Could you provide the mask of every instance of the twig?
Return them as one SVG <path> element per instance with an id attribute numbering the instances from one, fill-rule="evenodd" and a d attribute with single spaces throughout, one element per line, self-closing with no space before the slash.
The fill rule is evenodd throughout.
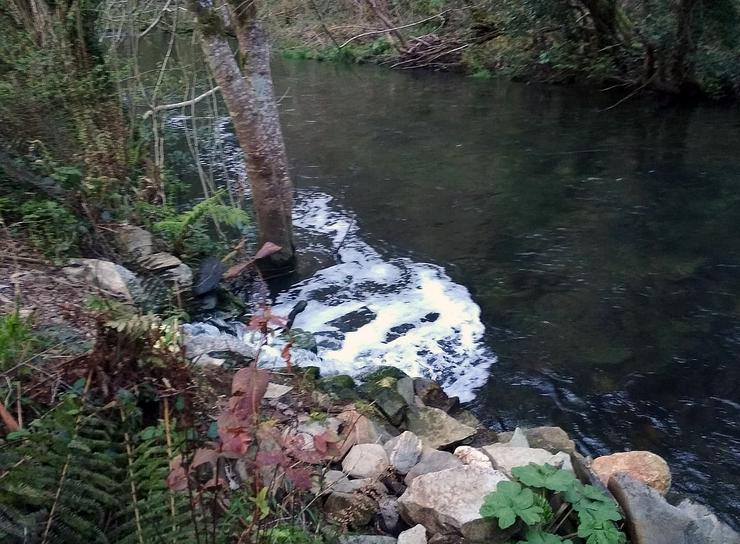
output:
<path id="1" fill-rule="evenodd" d="M 653 75 L 642 85 L 612 105 L 606 108 L 598 111 L 601 113 L 608 111 L 615 108 L 623 103 L 635 95 L 651 83 L 655 77 L 655 75 Z"/>
<path id="2" fill-rule="evenodd" d="M 219 91 L 220 87 L 217 86 L 192 99 L 177 103 L 160 105 L 155 107 L 143 114 L 142 118 L 145 120 L 155 113 L 162 111 L 181 108 L 183 107 L 195 105 L 204 99 Z"/>
<path id="3" fill-rule="evenodd" d="M 351 42 L 362 37 L 371 35 L 380 34 L 397 31 L 398 30 L 418 25 L 430 20 L 441 17 L 450 11 L 452 11 L 448 9 L 438 14 L 431 16 L 419 21 L 391 28 L 384 29 L 380 30 L 370 31 L 357 35 L 349 39 L 338 47 L 343 48 Z"/>
<path id="4" fill-rule="evenodd" d="M 158 14 L 154 20 L 143 32 L 139 34 L 139 38 L 142 38 L 148 33 L 157 25 L 168 8 L 172 0 L 167 0 L 167 1 Z"/>

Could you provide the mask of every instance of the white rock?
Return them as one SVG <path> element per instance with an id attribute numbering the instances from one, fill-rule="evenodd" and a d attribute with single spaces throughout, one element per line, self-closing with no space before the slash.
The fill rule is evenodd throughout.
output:
<path id="1" fill-rule="evenodd" d="M 575 472 L 574 471 L 571 458 L 569 454 L 561 451 L 553 455 L 550 460 L 546 462 L 546 463 L 571 472 Z"/>
<path id="2" fill-rule="evenodd" d="M 553 455 L 549 452 L 543 449 L 510 446 L 507 444 L 495 444 L 490 446 L 486 446 L 482 448 L 487 455 L 492 459 L 494 467 L 511 477 L 511 470 L 516 467 L 525 466 L 531 463 L 539 464 L 543 464 L 547 463 L 556 466 L 559 460 L 553 460 Z"/>
<path id="3" fill-rule="evenodd" d="M 71 278 L 91 284 L 110 294 L 124 299 L 129 302 L 133 301 L 132 291 L 140 291 L 142 287 L 136 275 L 129 270 L 112 262 L 98 259 L 70 259 L 70 265 L 64 268 L 63 272 Z"/>
<path id="4" fill-rule="evenodd" d="M 410 524 L 421 524 L 434 534 L 441 533 L 459 533 L 472 542 L 479 542 L 491 539 L 497 534 L 498 528 L 495 522 L 482 519 L 479 512 L 485 496 L 495 490 L 498 483 L 509 479 L 501 472 L 468 465 L 425 474 L 415 478 L 399 500 L 402 517 Z"/>
<path id="5" fill-rule="evenodd" d="M 524 432 L 518 426 L 514 432 L 510 441 L 506 445 L 512 447 L 516 447 L 529 448 L 530 446 L 529 442 Z"/>
<path id="6" fill-rule="evenodd" d="M 378 444 L 358 444 L 352 448 L 342 462 L 342 470 L 346 473 L 353 477 L 360 478 L 370 478 L 378 476 L 388 469 L 389 465 L 389 459 L 382 445 Z"/>
<path id="7" fill-rule="evenodd" d="M 427 544 L 426 528 L 420 524 L 418 524 L 413 527 L 399 534 L 398 539 L 398 544 Z"/>
<path id="8" fill-rule="evenodd" d="M 468 446 L 460 446 L 454 450 L 454 455 L 459 458 L 464 465 L 471 465 L 483 468 L 493 468 L 491 460 L 485 453 L 478 449 Z"/>
<path id="9" fill-rule="evenodd" d="M 409 431 L 405 431 L 400 435 L 391 439 L 383 446 L 388 455 L 390 463 L 399 474 L 405 475 L 416 465 L 421 455 L 423 446 L 421 440 L 413 433 Z"/>
<path id="10" fill-rule="evenodd" d="M 276 399 L 282 397 L 293 389 L 293 387 L 274 383 L 270 382 L 264 395 L 264 399 Z"/>

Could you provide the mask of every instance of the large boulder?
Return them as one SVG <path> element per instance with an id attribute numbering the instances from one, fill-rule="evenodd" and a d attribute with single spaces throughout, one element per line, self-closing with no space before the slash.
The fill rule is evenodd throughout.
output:
<path id="1" fill-rule="evenodd" d="M 555 456 L 544 449 L 509 446 L 506 444 L 494 444 L 482 448 L 483 452 L 490 458 L 495 468 L 510 476 L 513 468 L 521 466 L 525 466 L 531 463 L 540 464 L 548 464 L 561 468 L 563 464 L 563 458 L 559 456 Z"/>
<path id="2" fill-rule="evenodd" d="M 730 527 L 719 520 L 709 509 L 704 506 L 686 499 L 678 505 L 678 509 L 686 513 L 692 520 L 689 524 L 686 530 L 686 538 L 687 544 L 740 544 L 740 535 Z"/>
<path id="3" fill-rule="evenodd" d="M 527 440 L 529 447 L 545 449 L 553 453 L 561 451 L 571 454 L 575 451 L 575 443 L 562 428 L 551 426 L 542 426 L 522 430 Z M 506 432 L 498 434 L 498 441 L 502 443 L 509 442 L 512 438 L 514 432 Z"/>
<path id="4" fill-rule="evenodd" d="M 687 544 L 685 536 L 692 519 L 683 511 L 669 504 L 658 491 L 633 478 L 625 473 L 619 473 L 612 476 L 609 481 L 609 489 L 625 512 L 629 531 L 632 544 Z"/>
<path id="5" fill-rule="evenodd" d="M 446 469 L 458 467 L 463 465 L 462 461 L 457 457 L 451 453 L 437 450 L 428 447 L 424 447 L 418 463 L 409 471 L 404 480 L 405 485 L 409 485 L 413 479 L 421 475 L 433 472 L 438 472 Z"/>
<path id="6" fill-rule="evenodd" d="M 122 299 L 128 302 L 133 302 L 143 291 L 141 283 L 135 274 L 124 267 L 109 261 L 97 259 L 71 259 L 68 266 L 63 269 L 63 273 L 73 279 L 87 283 L 100 289 L 105 293 Z"/>
<path id="7" fill-rule="evenodd" d="M 504 474 L 498 471 L 467 465 L 422 475 L 414 479 L 399 500 L 402 516 L 410 525 L 421 524 L 434 534 L 441 533 L 456 533 L 462 535 L 469 542 L 502 542 L 508 536 L 499 530 L 495 521 L 485 520 L 481 517 L 479 511 L 486 495 L 492 492 L 500 481 L 509 480 Z"/>
<path id="8" fill-rule="evenodd" d="M 425 446 L 436 449 L 456 444 L 476 434 L 476 429 L 460 423 L 441 409 L 430 407 L 415 407 L 409 409 L 406 416 L 407 429 L 417 435 L 422 441 Z"/>
<path id="9" fill-rule="evenodd" d="M 413 433 L 409 431 L 405 431 L 400 435 L 389 440 L 383 447 L 388 455 L 390 463 L 399 474 L 405 475 L 417 464 L 422 453 L 423 446 L 421 440 Z"/>
<path id="10" fill-rule="evenodd" d="M 388 456 L 382 445 L 378 444 L 358 444 L 351 449 L 342 462 L 342 470 L 346 473 L 353 477 L 360 478 L 374 478 L 379 476 L 385 472 L 389 467 L 389 461 Z"/>
<path id="11" fill-rule="evenodd" d="M 116 231 L 115 237 L 117 245 L 126 259 L 135 262 L 140 259 L 153 253 L 153 235 L 148 231 L 140 227 L 132 225 L 121 225 Z"/>
<path id="12" fill-rule="evenodd" d="M 592 464 L 591 469 L 606 486 L 611 476 L 618 473 L 627 473 L 634 479 L 651 487 L 663 495 L 667 494 L 671 484 L 671 473 L 666 461 L 659 456 L 647 451 L 633 451 L 629 452 L 622 452 L 596 458 Z"/>

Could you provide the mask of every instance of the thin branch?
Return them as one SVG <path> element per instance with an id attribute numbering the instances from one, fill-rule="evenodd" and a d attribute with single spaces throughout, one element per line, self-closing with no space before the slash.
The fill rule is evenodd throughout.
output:
<path id="1" fill-rule="evenodd" d="M 403 25 L 396 27 L 379 30 L 365 32 L 355 36 L 349 39 L 339 46 L 339 48 L 343 48 L 351 42 L 362 37 L 371 35 L 380 34 L 397 31 L 398 30 L 418 25 L 433 19 L 439 18 L 452 10 L 448 9 L 440 13 L 426 18 L 422 20 L 416 22 Z"/>
<path id="2" fill-rule="evenodd" d="M 192 99 L 180 102 L 179 103 L 167 104 L 157 106 L 143 114 L 142 118 L 145 120 L 155 113 L 162 111 L 176 109 L 194 105 L 206 98 L 219 91 L 220 87 L 217 86 Z"/>
<path id="3" fill-rule="evenodd" d="M 168 8 L 172 0 L 168 0 L 163 7 L 159 12 L 154 20 L 144 31 L 139 34 L 139 38 L 142 38 L 148 33 L 157 25 Z"/>

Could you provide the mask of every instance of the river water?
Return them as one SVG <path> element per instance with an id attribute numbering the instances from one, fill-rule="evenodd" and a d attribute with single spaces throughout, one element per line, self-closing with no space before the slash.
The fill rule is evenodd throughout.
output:
<path id="1" fill-rule="evenodd" d="M 372 67 L 351 67 L 300 61 L 277 61 L 273 70 L 287 147 L 297 191 L 296 225 L 304 256 L 301 281 L 279 294 L 278 309 L 286 309 L 298 298 L 310 303 L 295 325 L 317 332 L 327 369 L 348 372 L 383 363 L 442 380 L 450 391 L 470 401 L 480 419 L 497 430 L 519 425 L 556 424 L 568 430 L 585 454 L 597 455 L 628 449 L 647 449 L 667 458 L 674 476 L 674 490 L 710 505 L 735 527 L 740 520 L 740 111 L 716 108 L 678 109 L 651 101 L 629 101 L 609 109 L 620 97 L 583 90 L 470 79 L 450 75 L 394 72 Z"/>

